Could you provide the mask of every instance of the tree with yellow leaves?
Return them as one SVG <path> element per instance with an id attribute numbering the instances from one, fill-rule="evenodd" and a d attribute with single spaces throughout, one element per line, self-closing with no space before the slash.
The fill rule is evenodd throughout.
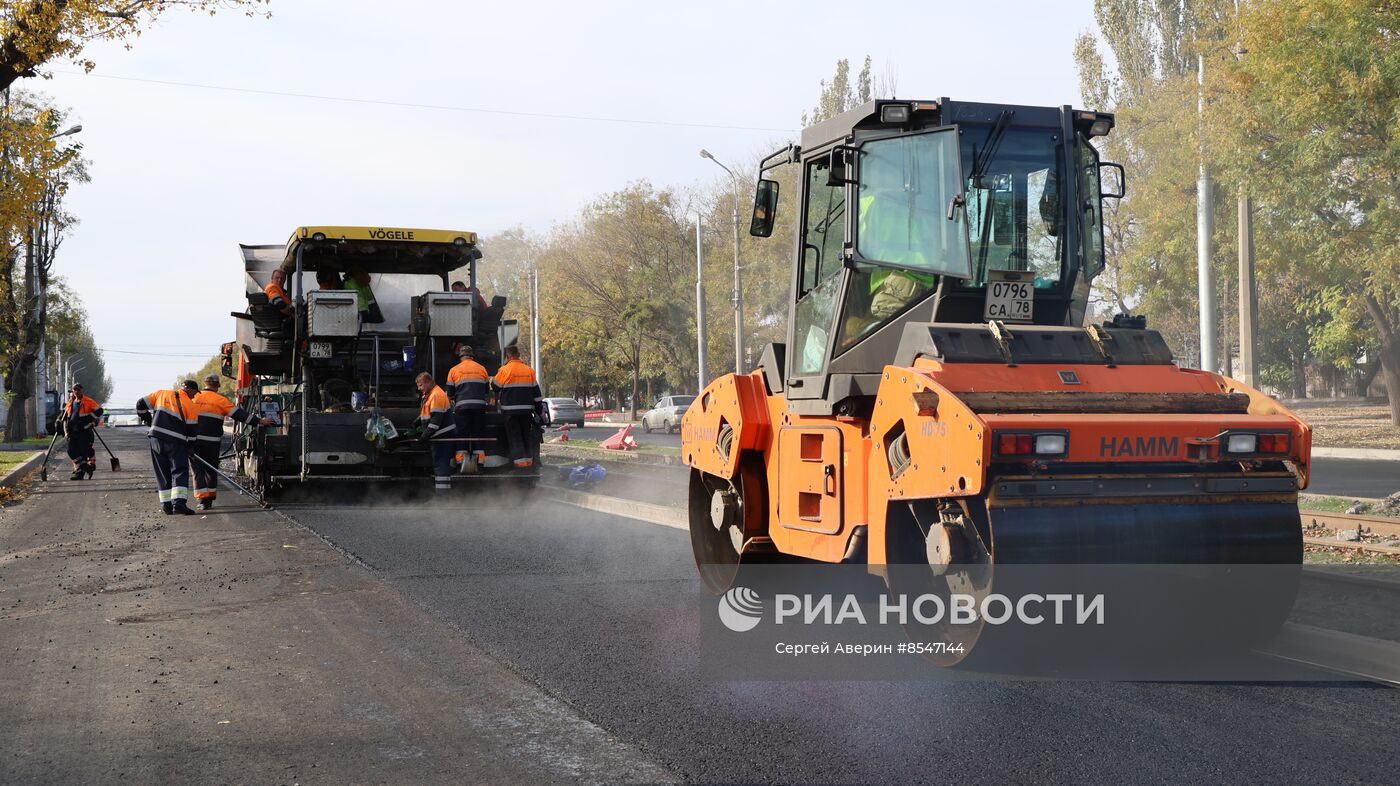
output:
<path id="1" fill-rule="evenodd" d="M 104 40 L 128 40 L 138 36 L 164 13 L 175 8 L 213 14 L 221 10 L 236 10 L 250 15 L 265 14 L 269 0 L 0 0 L 0 90 L 8 89 L 17 79 L 39 75 L 43 66 L 57 59 L 72 59 L 89 71 L 94 67 L 94 62 L 82 59 L 82 51 L 89 42 Z"/>

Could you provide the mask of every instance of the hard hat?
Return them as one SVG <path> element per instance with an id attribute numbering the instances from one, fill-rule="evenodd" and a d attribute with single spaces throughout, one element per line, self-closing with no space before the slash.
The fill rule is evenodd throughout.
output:
<path id="1" fill-rule="evenodd" d="M 207 384 L 212 384 L 216 386 L 220 384 L 220 378 L 218 374 L 211 373 L 204 378 L 204 382 Z"/>

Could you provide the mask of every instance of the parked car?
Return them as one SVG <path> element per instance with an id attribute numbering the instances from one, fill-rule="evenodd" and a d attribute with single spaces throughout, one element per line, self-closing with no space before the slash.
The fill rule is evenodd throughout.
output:
<path id="1" fill-rule="evenodd" d="M 549 397 L 544 399 L 551 417 L 551 421 L 554 425 L 571 424 L 583 428 L 585 421 L 584 408 L 576 399 L 565 397 Z"/>
<path id="2" fill-rule="evenodd" d="M 641 424 L 644 432 L 650 433 L 654 430 L 661 429 L 668 433 L 679 431 L 682 418 L 695 396 L 687 395 L 665 396 L 658 400 L 653 408 L 644 413 L 641 419 Z"/>

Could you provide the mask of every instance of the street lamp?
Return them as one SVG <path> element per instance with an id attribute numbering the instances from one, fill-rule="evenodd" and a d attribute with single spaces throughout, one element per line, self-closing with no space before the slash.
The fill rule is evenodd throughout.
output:
<path id="1" fill-rule="evenodd" d="M 51 248 L 47 248 L 50 217 L 53 207 L 55 186 L 51 183 L 45 190 L 43 209 L 40 219 L 41 225 L 34 234 L 34 243 L 38 246 L 34 260 L 35 270 L 31 271 L 35 275 L 37 299 L 35 307 L 39 314 L 43 315 L 46 294 L 43 287 L 44 278 L 40 269 L 44 265 Z M 35 376 L 35 433 L 42 436 L 41 428 L 45 419 L 44 409 L 47 402 L 47 375 L 45 371 L 45 343 L 41 335 L 39 343 L 36 365 L 38 372 Z M 82 125 L 75 125 L 48 138 L 49 141 L 82 132 Z"/>
<path id="2" fill-rule="evenodd" d="M 740 201 L 739 180 L 733 171 L 717 159 L 707 149 L 700 149 L 700 156 L 710 160 L 723 169 L 731 178 L 733 186 L 733 224 L 734 258 L 732 299 L 734 315 L 734 367 L 736 375 L 743 372 L 743 327 L 739 256 L 740 230 L 739 205 Z"/>
<path id="3" fill-rule="evenodd" d="M 83 130 L 83 126 L 81 124 L 77 124 L 48 138 L 48 142 L 61 137 L 68 136 L 79 133 Z"/>
<path id="4" fill-rule="evenodd" d="M 707 336 L 705 318 L 705 296 L 703 282 L 702 216 L 697 212 L 694 216 L 695 223 L 696 263 L 696 320 L 697 342 L 697 394 L 706 387 L 707 381 L 706 373 L 707 367 Z"/>

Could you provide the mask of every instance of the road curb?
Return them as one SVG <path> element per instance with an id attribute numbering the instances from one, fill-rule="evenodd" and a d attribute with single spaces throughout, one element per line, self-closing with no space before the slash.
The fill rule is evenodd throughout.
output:
<path id="1" fill-rule="evenodd" d="M 0 478 L 0 487 L 10 488 L 16 485 L 37 469 L 43 462 L 47 451 L 37 451 L 23 462 Z"/>
<path id="2" fill-rule="evenodd" d="M 598 494 L 542 486 L 548 489 L 551 496 L 558 501 L 597 512 L 605 513 L 682 530 L 689 530 L 686 513 L 678 509 Z"/>
<path id="3" fill-rule="evenodd" d="M 555 456 L 582 461 L 612 461 L 621 464 L 676 468 L 684 469 L 685 465 L 679 456 L 672 456 L 578 446 L 563 442 L 547 442 L 541 447 L 545 456 Z"/>
<path id="4" fill-rule="evenodd" d="M 1314 457 L 1325 458 L 1363 460 L 1400 461 L 1400 450 L 1390 449 L 1342 448 L 1313 447 L 1310 454 Z"/>

